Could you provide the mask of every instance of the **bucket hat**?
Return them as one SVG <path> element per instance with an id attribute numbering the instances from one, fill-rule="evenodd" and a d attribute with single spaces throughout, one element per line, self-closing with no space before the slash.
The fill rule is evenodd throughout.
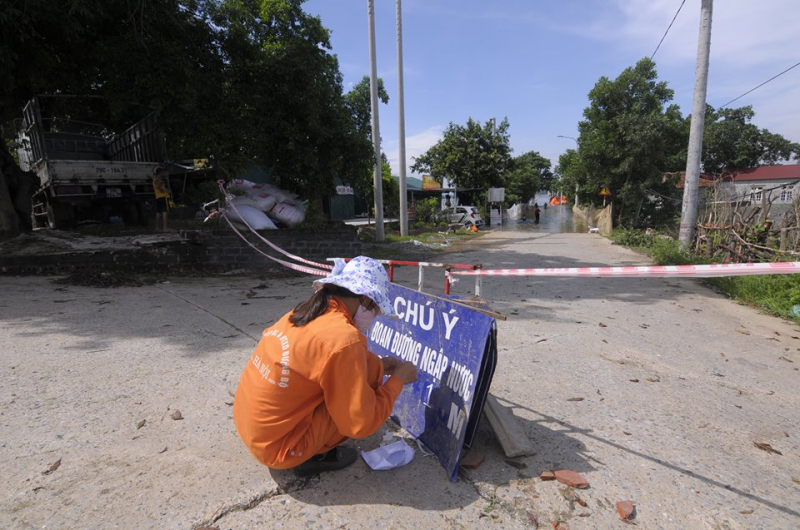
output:
<path id="1" fill-rule="evenodd" d="M 325 284 L 333 284 L 347 289 L 355 294 L 369 297 L 380 308 L 382 316 L 394 316 L 395 314 L 388 294 L 389 282 L 388 274 L 379 262 L 366 256 L 359 256 L 347 262 L 337 258 L 333 269 L 329 276 L 313 282 L 316 289 L 320 289 Z"/>

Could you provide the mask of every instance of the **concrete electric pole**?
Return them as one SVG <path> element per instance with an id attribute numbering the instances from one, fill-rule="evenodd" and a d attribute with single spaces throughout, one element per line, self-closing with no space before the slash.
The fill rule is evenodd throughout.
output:
<path id="1" fill-rule="evenodd" d="M 702 0 L 696 71 L 696 78 L 694 92 L 694 98 L 691 119 L 685 182 L 679 238 L 681 247 L 685 249 L 689 247 L 693 240 L 698 208 L 699 180 L 703 138 L 710 48 L 713 0 Z"/>
<path id="2" fill-rule="evenodd" d="M 375 163 L 373 180 L 374 184 L 374 201 L 376 226 L 375 241 L 380 242 L 385 241 L 384 230 L 381 159 L 379 123 L 378 90 L 376 59 L 374 4 L 373 0 L 367 0 L 368 6 L 369 30 L 370 64 L 371 111 L 372 115 L 372 136 L 375 158 Z"/>
<path id="3" fill-rule="evenodd" d="M 396 5 L 397 11 L 396 15 L 397 23 L 397 53 L 398 77 L 399 147 L 399 194 L 400 236 L 408 236 L 407 186 L 406 183 L 406 162 L 405 139 L 404 106 L 403 56 L 402 35 L 402 17 L 401 0 L 397 0 Z"/>

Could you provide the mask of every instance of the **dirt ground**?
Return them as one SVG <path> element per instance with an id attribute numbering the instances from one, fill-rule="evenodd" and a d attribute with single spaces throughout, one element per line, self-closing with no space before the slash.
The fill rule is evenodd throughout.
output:
<path id="1" fill-rule="evenodd" d="M 620 529 L 629 526 L 616 515 L 616 501 L 631 500 L 636 506 L 635 522 L 642 528 L 765 529 L 800 528 L 800 396 L 800 331 L 797 326 L 733 303 L 692 279 L 486 278 L 483 296 L 509 320 L 498 322 L 499 360 L 491 391 L 514 412 L 536 449 L 535 454 L 509 462 L 484 420 L 475 447 L 486 454 L 485 462 L 452 484 L 436 460 L 419 452 L 409 466 L 386 472 L 373 472 L 360 460 L 344 471 L 301 480 L 286 472 L 272 472 L 255 461 L 237 438 L 231 419 L 232 392 L 261 330 L 311 293 L 310 278 L 179 278 L 107 289 L 52 282 L 53 278 L 0 276 L 0 403 L 0 461 L 4 478 L 0 486 L 0 526 L 11 529 L 138 528 L 178 529 L 217 528 L 529 528 Z M 440 261 L 483 264 L 487 268 L 551 267 L 648 264 L 645 258 L 596 235 L 520 231 L 491 231 L 470 246 L 453 248 Z M 579 490 L 538 478 L 543 470 L 570 468 L 589 480 L 589 488 Z M 374 449 L 393 426 L 388 424 L 370 438 L 347 442 L 358 449 Z M 395 277 L 408 287 L 416 284 L 416 270 L 399 268 Z M 441 293 L 442 276 L 429 272 L 425 290 Z M 454 294 L 470 294 L 474 283 L 465 279 L 453 286 Z"/>

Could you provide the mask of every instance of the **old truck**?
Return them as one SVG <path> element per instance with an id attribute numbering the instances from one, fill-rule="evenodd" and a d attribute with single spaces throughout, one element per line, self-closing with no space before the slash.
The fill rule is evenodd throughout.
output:
<path id="1" fill-rule="evenodd" d="M 92 110 L 103 106 L 103 101 L 92 97 L 55 95 L 39 95 L 30 100 L 23 109 L 23 116 L 17 131 L 17 150 L 21 169 L 36 172 L 41 184 L 32 197 L 32 226 L 56 228 L 73 225 L 80 221 L 89 220 L 100 221 L 121 220 L 128 224 L 147 224 L 154 199 L 152 181 L 154 169 L 167 159 L 163 134 L 157 127 L 157 114 L 153 113 L 117 134 L 97 121 L 104 113 Z"/>

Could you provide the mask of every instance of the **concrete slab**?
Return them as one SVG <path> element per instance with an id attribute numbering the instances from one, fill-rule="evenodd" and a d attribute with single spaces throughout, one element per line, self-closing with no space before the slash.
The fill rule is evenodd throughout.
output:
<path id="1" fill-rule="evenodd" d="M 0 277 L 0 428 L 0 461 L 5 479 L 0 486 L 0 524 L 5 528 L 144 528 L 193 529 L 205 524 L 220 528 L 528 528 L 563 521 L 573 529 L 621 529 L 615 502 L 630 499 L 637 505 L 636 523 L 645 528 L 795 528 L 800 522 L 800 398 L 795 390 L 800 379 L 799 326 L 741 307 L 689 279 L 563 279 L 487 278 L 483 295 L 509 319 L 498 323 L 500 358 L 491 392 L 519 418 L 537 453 L 508 463 L 486 422 L 482 422 L 475 446 L 487 459 L 453 485 L 435 460 L 419 453 L 409 466 L 388 472 L 371 472 L 362 461 L 338 473 L 302 481 L 285 472 L 270 472 L 249 455 L 235 434 L 231 418 L 231 392 L 261 330 L 312 292 L 307 278 L 170 278 L 169 283 L 104 289 L 54 284 L 47 277 Z M 491 231 L 473 245 L 442 257 L 440 261 L 484 264 L 485 268 L 647 264 L 647 260 L 596 235 L 509 231 Z M 587 479 L 591 487 L 579 492 L 584 508 L 567 485 L 538 479 L 543 470 L 570 468 Z M 394 275 L 403 285 L 416 285 L 416 269 L 399 267 Z M 369 439 L 347 442 L 363 450 L 376 447 L 388 425 Z M 440 294 L 443 276 L 434 270 L 426 275 L 426 288 Z M 466 279 L 452 286 L 454 294 L 470 294 L 474 283 Z M 765 452 L 753 444 L 768 443 L 784 455 Z M 43 475 L 60 458 L 60 468 Z M 169 417 L 177 408 L 184 420 Z"/>

